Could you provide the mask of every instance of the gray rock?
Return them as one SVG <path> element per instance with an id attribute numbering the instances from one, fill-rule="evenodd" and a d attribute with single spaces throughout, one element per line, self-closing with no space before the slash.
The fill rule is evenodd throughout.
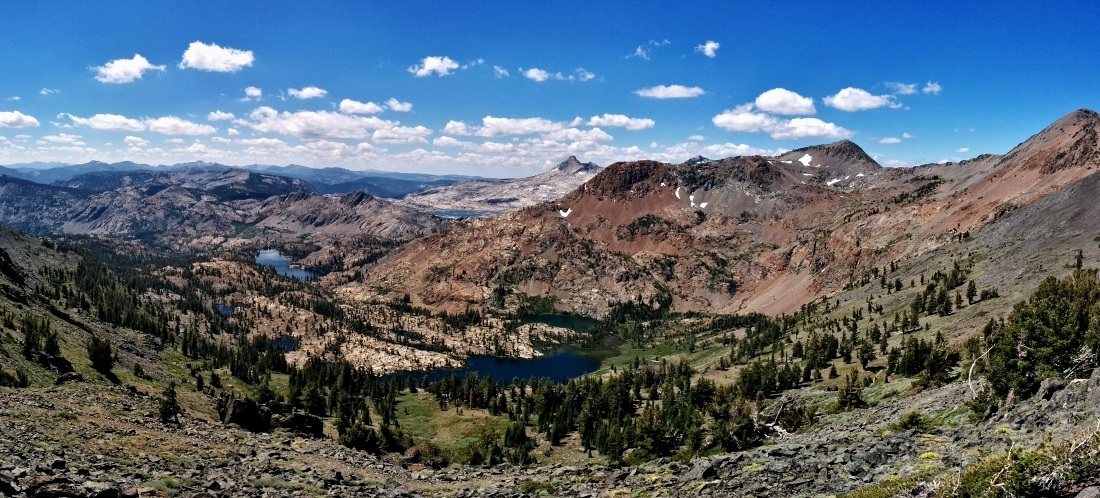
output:
<path id="1" fill-rule="evenodd" d="M 1100 498 L 1100 487 L 1094 486 L 1090 486 L 1080 491 L 1076 496 L 1076 498 Z"/>
<path id="2" fill-rule="evenodd" d="M 712 479 L 718 476 L 717 470 L 711 460 L 705 458 L 701 458 L 696 460 L 692 468 L 683 474 L 681 478 L 682 481 L 695 481 Z"/>

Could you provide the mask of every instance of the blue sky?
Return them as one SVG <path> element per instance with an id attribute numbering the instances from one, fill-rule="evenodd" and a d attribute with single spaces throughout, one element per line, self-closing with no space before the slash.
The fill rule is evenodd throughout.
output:
<path id="1" fill-rule="evenodd" d="M 647 159 L 680 162 L 698 154 L 713 158 L 756 153 L 769 154 L 849 137 L 885 165 L 913 165 L 1004 152 L 1077 107 L 1100 109 L 1099 4 L 1092 2 L 919 2 L 897 7 L 879 2 L 478 2 L 411 2 L 7 2 L 3 8 L 4 28 L 0 45 L 0 164 L 46 161 L 130 160 L 157 165 L 202 160 L 233 164 L 290 164 L 507 177 L 531 175 L 572 155 L 604 165 L 621 160 Z"/>

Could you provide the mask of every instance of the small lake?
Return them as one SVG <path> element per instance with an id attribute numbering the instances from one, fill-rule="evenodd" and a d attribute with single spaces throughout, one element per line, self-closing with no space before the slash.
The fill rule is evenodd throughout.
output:
<path id="1" fill-rule="evenodd" d="M 403 378 L 410 378 L 420 381 L 426 375 L 429 380 L 439 380 L 456 373 L 460 379 L 473 371 L 480 377 L 490 377 L 498 382 L 508 383 L 514 378 L 525 379 L 532 378 L 548 378 L 556 382 L 561 382 L 593 372 L 600 368 L 602 358 L 598 355 L 570 349 L 560 349 L 544 356 L 528 359 L 506 358 L 490 356 L 473 356 L 468 359 L 466 367 L 459 369 L 439 369 L 426 372 L 405 372 L 396 375 Z"/>
<path id="2" fill-rule="evenodd" d="M 255 259 L 255 263 L 260 265 L 273 267 L 278 275 L 298 280 L 311 280 L 316 279 L 319 275 L 315 272 L 291 266 L 293 262 L 291 259 L 285 256 L 278 249 L 266 249 L 259 251 Z"/>
<path id="3" fill-rule="evenodd" d="M 523 317 L 520 321 L 525 324 L 532 323 L 540 323 L 556 327 L 566 328 L 578 332 L 586 332 L 598 323 L 598 321 L 589 317 L 578 315 L 546 314 Z"/>

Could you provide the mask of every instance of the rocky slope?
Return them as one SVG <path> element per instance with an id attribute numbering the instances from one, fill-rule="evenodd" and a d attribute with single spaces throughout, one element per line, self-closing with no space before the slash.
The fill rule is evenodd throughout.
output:
<path id="1" fill-rule="evenodd" d="M 513 211 L 540 203 L 558 199 L 595 176 L 602 168 L 592 163 L 582 163 L 573 155 L 549 171 L 532 177 L 504 180 L 474 180 L 412 193 L 403 197 L 402 202 L 423 211 L 453 216 L 488 216 Z"/>
<path id="2" fill-rule="evenodd" d="M 960 236 L 1004 226 L 1003 216 L 1097 173 L 1097 114 L 1086 110 L 1073 112 L 1003 156 L 983 156 L 964 163 L 884 170 L 850 141 L 792 151 L 778 158 L 744 157 L 677 166 L 646 161 L 613 164 L 574 191 L 554 201 L 495 218 L 466 221 L 410 245 L 380 263 L 361 284 L 349 283 L 348 294 L 378 297 L 372 289 L 384 288 L 412 294 L 414 302 L 432 309 L 452 311 L 492 306 L 491 297 L 535 295 L 555 298 L 560 310 L 602 316 L 613 302 L 632 301 L 655 305 L 667 300 L 678 310 L 790 312 L 822 294 L 839 290 L 873 268 L 946 250 Z M 1065 237 L 1041 242 L 1049 247 L 1093 249 Z M 1012 270 L 1015 259 L 998 260 L 990 273 Z M 984 241 L 999 246 L 1001 238 Z"/>

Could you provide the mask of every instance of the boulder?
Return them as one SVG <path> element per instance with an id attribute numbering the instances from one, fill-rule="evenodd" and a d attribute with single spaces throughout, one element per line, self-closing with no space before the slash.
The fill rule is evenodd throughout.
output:
<path id="1" fill-rule="evenodd" d="M 314 415 L 298 412 L 294 412 L 289 414 L 276 414 L 271 417 L 271 428 L 275 430 L 279 428 L 304 435 L 315 437 L 323 437 L 323 423 L 320 417 Z"/>

